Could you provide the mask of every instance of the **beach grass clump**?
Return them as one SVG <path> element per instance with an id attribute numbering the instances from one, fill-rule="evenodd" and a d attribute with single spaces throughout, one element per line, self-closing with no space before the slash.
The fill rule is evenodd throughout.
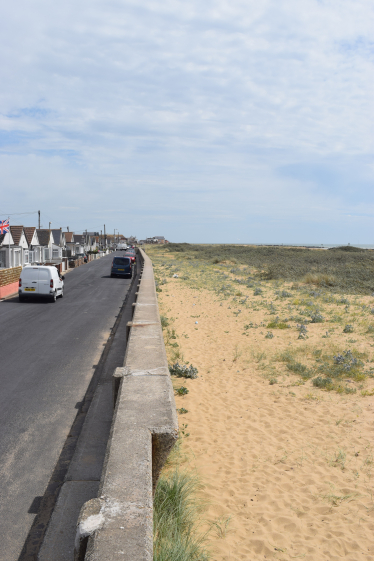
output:
<path id="1" fill-rule="evenodd" d="M 170 472 L 163 473 L 158 482 L 155 494 L 153 506 L 153 561 L 208 561 L 210 557 L 206 545 L 206 533 L 200 532 L 201 516 L 204 506 L 198 495 L 200 485 L 197 478 L 193 473 L 182 472 L 177 468 Z"/>

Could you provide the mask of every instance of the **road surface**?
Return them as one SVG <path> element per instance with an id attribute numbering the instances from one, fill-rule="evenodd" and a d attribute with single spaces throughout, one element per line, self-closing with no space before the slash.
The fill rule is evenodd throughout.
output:
<path id="1" fill-rule="evenodd" d="M 0 561 L 17 561 L 34 520 L 41 498 L 44 494 L 71 428 L 111 330 L 130 285 L 130 279 L 110 278 L 110 266 L 113 255 L 108 256 L 84 265 L 66 274 L 64 296 L 55 303 L 36 301 L 19 303 L 18 297 L 0 302 L 1 331 L 0 336 Z"/>

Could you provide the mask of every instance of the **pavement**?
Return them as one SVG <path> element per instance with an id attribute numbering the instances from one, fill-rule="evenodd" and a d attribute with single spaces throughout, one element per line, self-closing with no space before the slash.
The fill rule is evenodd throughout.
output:
<path id="1" fill-rule="evenodd" d="M 0 334 L 0 476 L 1 480 L 0 499 L 0 561 L 23 561 L 35 559 L 54 505 L 71 462 L 95 388 L 104 367 L 102 356 L 131 283 L 130 279 L 110 278 L 110 266 L 113 255 L 109 255 L 73 270 L 65 279 L 64 297 L 53 303 L 41 300 L 19 303 L 18 297 L 0 301 L 0 316 L 2 323 Z M 124 360 L 118 355 L 113 368 Z"/>

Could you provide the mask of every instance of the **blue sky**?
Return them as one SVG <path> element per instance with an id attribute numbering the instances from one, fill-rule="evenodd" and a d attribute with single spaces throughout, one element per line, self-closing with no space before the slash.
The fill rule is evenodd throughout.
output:
<path id="1" fill-rule="evenodd" d="M 57 3 L 21 0 L 16 5 L 3 3 L 0 15 L 1 64 L 0 117 L 0 216 L 41 209 L 43 226 L 64 227 L 77 231 L 106 229 L 139 236 L 165 235 L 170 241 L 257 243 L 374 243 L 373 220 L 374 207 L 373 182 L 374 4 L 368 0 L 282 0 L 157 1 L 97 0 Z M 13 223 L 36 224 L 36 215 L 14 217 Z"/>

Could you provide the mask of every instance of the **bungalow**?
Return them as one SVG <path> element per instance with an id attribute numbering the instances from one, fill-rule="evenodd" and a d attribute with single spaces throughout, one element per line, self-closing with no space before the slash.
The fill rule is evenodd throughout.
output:
<path id="1" fill-rule="evenodd" d="M 36 229 L 35 227 L 25 227 L 24 230 L 26 238 L 28 243 L 29 249 L 29 262 L 30 264 L 34 263 L 38 263 L 43 261 L 43 248 L 39 241 Z"/>
<path id="2" fill-rule="evenodd" d="M 0 268 L 9 268 L 13 265 L 9 264 L 12 262 L 12 246 L 14 246 L 14 241 L 10 231 L 0 235 Z"/>
<path id="3" fill-rule="evenodd" d="M 83 255 L 89 250 L 89 246 L 86 242 L 86 235 L 84 234 L 76 234 L 74 235 L 75 245 L 75 254 L 78 255 Z"/>
<path id="4" fill-rule="evenodd" d="M 74 257 L 76 253 L 76 245 L 74 236 L 73 232 L 63 232 L 65 239 L 67 253 L 67 257 Z"/>
<path id="5" fill-rule="evenodd" d="M 52 260 L 53 256 L 53 249 L 54 241 L 52 231 L 48 229 L 37 229 L 37 233 L 39 241 L 41 246 L 43 246 L 42 256 L 41 262 L 48 262 Z"/>
<path id="6" fill-rule="evenodd" d="M 10 226 L 10 230 L 13 240 L 13 257 L 12 255 L 10 266 L 15 267 L 23 266 L 24 264 L 29 262 L 29 246 L 25 235 L 23 226 Z"/>

